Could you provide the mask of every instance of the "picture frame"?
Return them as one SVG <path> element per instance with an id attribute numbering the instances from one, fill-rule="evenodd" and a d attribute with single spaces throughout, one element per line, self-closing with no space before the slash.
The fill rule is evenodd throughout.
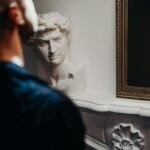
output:
<path id="1" fill-rule="evenodd" d="M 117 52 L 116 56 L 117 68 L 117 97 L 124 98 L 128 98 L 144 100 L 150 100 L 150 77 L 149 79 L 150 72 L 148 68 L 150 68 L 150 60 L 149 62 L 150 51 L 149 53 L 150 47 L 147 41 L 150 39 L 148 36 L 150 32 L 149 28 L 150 22 L 148 18 L 150 19 L 150 2 L 146 0 L 142 1 L 138 0 L 134 0 L 130 1 L 126 0 L 116 0 L 116 46 Z"/>

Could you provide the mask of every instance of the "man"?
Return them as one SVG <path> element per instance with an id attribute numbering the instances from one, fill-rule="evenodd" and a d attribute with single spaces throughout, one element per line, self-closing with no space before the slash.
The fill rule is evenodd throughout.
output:
<path id="1" fill-rule="evenodd" d="M 32 0 L 0 0 L 0 98 L 1 102 L 0 109 L 1 126 L 0 133 L 0 149 L 6 150 L 10 149 L 21 150 L 83 150 L 84 148 L 84 129 L 82 121 L 77 109 L 67 97 L 51 88 L 44 82 L 33 76 L 29 74 L 26 70 L 22 68 L 23 64 L 23 56 L 21 40 L 20 34 L 21 30 L 23 34 L 29 35 L 33 31 L 37 31 L 37 17 L 34 6 Z"/>
<path id="2" fill-rule="evenodd" d="M 70 50 L 71 32 L 71 28 L 70 21 L 59 13 L 57 12 L 50 12 L 52 13 L 40 14 L 38 15 L 39 23 L 39 29 L 37 34 L 33 37 L 31 37 L 37 48 L 33 48 L 37 52 L 35 52 L 37 56 L 41 60 L 37 61 L 36 67 L 37 69 L 37 75 L 41 78 L 46 81 L 53 87 L 63 92 L 67 95 L 71 97 L 78 96 L 83 92 L 84 92 L 86 84 L 85 83 L 86 80 L 85 69 L 82 65 L 75 63 L 74 64 L 70 58 Z M 29 70 L 34 73 L 35 67 L 31 67 L 34 68 L 30 70 L 32 62 L 29 62 L 25 61 L 30 65 L 26 65 Z M 39 52 L 37 51 L 39 48 Z M 43 56 L 38 56 L 41 55 Z M 44 72 L 45 69 L 45 74 Z"/>

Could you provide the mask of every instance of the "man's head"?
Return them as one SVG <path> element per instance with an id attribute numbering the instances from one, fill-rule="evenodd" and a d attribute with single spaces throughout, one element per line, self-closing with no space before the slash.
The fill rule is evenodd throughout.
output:
<path id="1" fill-rule="evenodd" d="M 52 12 L 54 13 L 44 14 L 42 14 L 38 16 L 39 22 L 39 29 L 38 33 L 35 38 L 37 41 L 38 47 L 41 51 L 43 55 L 47 61 L 48 62 L 53 65 L 56 66 L 60 64 L 66 59 L 68 59 L 68 55 L 69 47 L 71 36 L 71 28 L 69 20 L 63 16 L 56 12 Z"/>
<path id="2" fill-rule="evenodd" d="M 25 32 L 23 33 L 28 33 L 33 31 L 37 31 L 38 27 L 38 23 L 37 16 L 34 5 L 32 0 L 0 0 L 0 33 L 5 34 L 5 31 L 8 31 L 14 29 L 14 27 L 18 27 L 19 30 Z"/>

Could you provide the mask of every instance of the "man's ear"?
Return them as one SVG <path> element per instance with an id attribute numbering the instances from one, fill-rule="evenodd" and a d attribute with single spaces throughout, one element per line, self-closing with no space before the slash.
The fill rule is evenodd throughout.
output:
<path id="1" fill-rule="evenodd" d="M 25 21 L 23 13 L 19 6 L 17 2 L 12 2 L 9 7 L 8 14 L 10 18 L 14 23 L 14 24 L 19 25 L 24 25 L 25 23 Z"/>

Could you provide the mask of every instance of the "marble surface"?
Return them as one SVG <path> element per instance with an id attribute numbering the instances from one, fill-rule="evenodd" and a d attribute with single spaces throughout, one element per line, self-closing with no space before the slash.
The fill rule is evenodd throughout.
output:
<path id="1" fill-rule="evenodd" d="M 106 111 L 112 112 L 128 114 L 136 114 L 141 116 L 150 117 L 150 101 L 145 101 L 129 99 L 119 98 L 115 98 L 117 97 L 110 95 L 105 94 L 107 93 L 97 93 L 90 91 L 86 91 L 85 93 L 77 97 L 72 97 L 72 99 L 76 105 L 77 105 L 81 107 L 86 108 L 97 111 L 104 112 L 108 112 Z"/>

